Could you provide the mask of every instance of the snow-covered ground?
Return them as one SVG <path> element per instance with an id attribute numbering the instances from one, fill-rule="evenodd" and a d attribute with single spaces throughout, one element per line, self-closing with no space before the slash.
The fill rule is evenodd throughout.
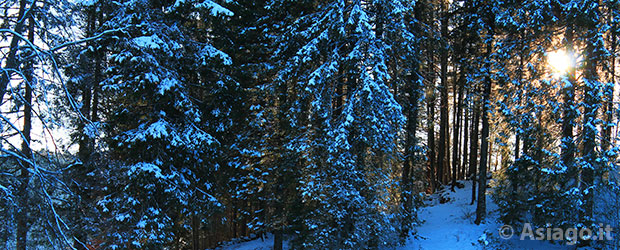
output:
<path id="1" fill-rule="evenodd" d="M 503 224 L 498 221 L 498 207 L 487 194 L 487 219 L 479 225 L 474 224 L 476 206 L 471 204 L 471 182 L 467 181 L 464 188 L 455 190 L 455 192 L 446 191 L 443 197 L 450 197 L 449 201 L 444 204 L 439 204 L 439 194 L 432 195 L 429 200 L 425 202 L 426 206 L 420 209 L 419 214 L 422 225 L 416 228 L 418 237 L 412 237 L 405 246 L 398 248 L 399 250 L 420 249 L 456 249 L 460 250 L 475 249 L 551 249 L 575 249 L 567 246 L 554 245 L 543 241 L 521 240 L 515 235 L 509 240 L 504 240 L 499 235 L 499 230 Z"/>
<path id="2" fill-rule="evenodd" d="M 244 242 L 233 244 L 229 244 L 215 249 L 220 250 L 268 250 L 272 249 L 273 243 L 273 239 L 272 237 L 268 237 L 264 239 L 265 240 L 260 239 Z M 288 249 L 286 244 L 285 243 L 284 248 L 284 249 Z"/>
<path id="3" fill-rule="evenodd" d="M 498 220 L 498 208 L 491 199 L 490 195 L 487 195 L 487 217 L 484 223 L 477 225 L 473 224 L 475 217 L 475 205 L 470 205 L 471 199 L 471 182 L 464 182 L 465 188 L 457 189 L 453 192 L 447 191 L 442 195 L 451 199 L 445 204 L 439 204 L 439 194 L 432 195 L 426 202 L 426 206 L 420 209 L 419 217 L 423 224 L 416 228 L 417 235 L 410 238 L 404 246 L 395 249 L 400 250 L 415 250 L 424 249 L 433 250 L 456 249 L 460 250 L 475 249 L 506 249 L 527 250 L 531 249 L 562 250 L 575 249 L 575 246 L 569 246 L 555 245 L 545 241 L 521 240 L 515 236 L 508 240 L 502 239 L 499 235 L 499 229 L 502 225 Z M 269 237 L 264 240 L 259 239 L 236 244 L 232 244 L 218 248 L 218 250 L 265 250 L 272 249 L 273 240 Z"/>

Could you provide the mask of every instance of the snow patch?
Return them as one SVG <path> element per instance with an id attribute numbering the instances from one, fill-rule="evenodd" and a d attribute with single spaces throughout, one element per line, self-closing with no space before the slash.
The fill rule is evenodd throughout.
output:
<path id="1" fill-rule="evenodd" d="M 160 44 L 164 44 L 164 43 L 158 36 L 154 34 L 155 35 L 137 37 L 132 40 L 136 45 L 140 47 L 145 48 L 156 50 L 157 49 L 161 49 L 161 48 Z"/>
<path id="2" fill-rule="evenodd" d="M 426 206 L 420 209 L 419 218 L 423 223 L 416 229 L 417 235 L 411 237 L 406 244 L 398 249 L 402 250 L 415 249 L 457 249 L 462 250 L 473 249 L 571 249 L 566 246 L 556 245 L 543 241 L 520 240 L 516 235 L 508 240 L 504 240 L 499 237 L 499 230 L 503 224 L 499 220 L 498 207 L 487 194 L 487 216 L 485 221 L 479 225 L 474 224 L 476 205 L 470 205 L 471 199 L 471 181 L 464 181 L 465 188 L 457 189 L 453 192 L 447 190 L 443 197 L 448 197 L 449 203 L 439 204 L 439 194 L 430 195 L 431 199 L 426 201 Z"/>
<path id="3" fill-rule="evenodd" d="M 223 61 L 224 65 L 230 65 L 232 64 L 232 60 L 230 56 L 223 52 L 217 49 L 211 45 L 210 44 L 206 44 L 202 49 L 200 52 L 200 56 L 202 59 L 202 64 L 205 65 L 207 64 L 207 59 L 213 58 L 217 58 Z"/>
<path id="4" fill-rule="evenodd" d="M 202 3 L 197 5 L 197 7 L 202 8 L 207 8 L 211 10 L 211 15 L 216 16 L 220 15 L 229 16 L 233 16 L 234 14 L 233 12 L 210 0 L 207 0 Z"/>
<path id="5" fill-rule="evenodd" d="M 179 85 L 179 81 L 175 79 L 167 78 L 165 78 L 159 83 L 158 88 L 158 92 L 160 95 L 164 95 L 164 93 L 174 87 Z"/>
<path id="6" fill-rule="evenodd" d="M 128 175 L 132 175 L 137 172 L 145 172 L 152 173 L 154 174 L 156 178 L 164 178 L 164 176 L 161 172 L 161 169 L 157 165 L 149 163 L 141 162 L 131 166 L 129 172 L 128 170 Z"/>

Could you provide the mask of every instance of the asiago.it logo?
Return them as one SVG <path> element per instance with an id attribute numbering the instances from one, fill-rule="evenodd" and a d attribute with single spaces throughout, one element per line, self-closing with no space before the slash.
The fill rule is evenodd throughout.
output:
<path id="1" fill-rule="evenodd" d="M 604 225 L 600 223 L 598 228 L 594 230 L 585 227 L 581 228 L 561 228 L 545 227 L 535 228 L 529 223 L 525 223 L 520 232 L 520 240 L 551 240 L 556 241 L 561 240 L 565 240 L 567 245 L 573 245 L 577 243 L 579 239 L 586 240 L 591 240 L 595 241 L 600 240 L 613 240 L 612 234 L 613 228 L 609 225 Z M 504 225 L 499 228 L 499 236 L 505 240 L 510 239 L 514 236 L 515 232 L 514 228 L 509 225 Z"/>

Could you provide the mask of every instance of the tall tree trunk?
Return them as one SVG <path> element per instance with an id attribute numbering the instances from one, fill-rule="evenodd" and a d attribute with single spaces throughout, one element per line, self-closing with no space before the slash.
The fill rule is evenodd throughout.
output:
<path id="1" fill-rule="evenodd" d="M 489 134 L 490 130 L 489 123 L 489 114 L 490 98 L 492 86 L 492 82 L 490 68 L 491 65 L 486 64 L 487 72 L 486 72 L 482 106 L 482 131 L 481 140 L 480 159 L 479 174 L 478 197 L 476 211 L 476 216 L 475 223 L 480 224 L 486 215 L 486 187 L 487 177 L 486 179 L 489 157 L 488 158 L 489 148 Z M 489 40 L 487 43 L 486 55 L 488 59 L 492 52 L 492 39 L 493 37 L 492 28 L 490 28 Z"/>
<path id="2" fill-rule="evenodd" d="M 17 57 L 17 52 L 19 49 L 19 43 L 22 38 L 17 35 L 13 34 L 11 41 L 9 45 L 9 51 L 6 57 L 6 63 L 3 68 L 6 69 L 0 75 L 0 103 L 3 103 L 3 98 L 6 93 L 8 85 L 11 79 L 12 71 L 10 70 L 16 70 L 20 63 Z M 17 21 L 15 27 L 13 31 L 17 34 L 22 34 L 24 30 L 24 22 L 30 18 L 24 18 L 24 16 L 27 12 L 27 10 L 32 8 L 36 4 L 36 0 L 31 2 L 30 7 L 26 7 L 28 0 L 20 0 Z"/>
<path id="3" fill-rule="evenodd" d="M 274 231 L 274 241 L 273 250 L 282 250 L 283 248 L 283 234 L 282 229 L 278 229 Z"/>
<path id="4" fill-rule="evenodd" d="M 104 51 L 98 51 L 95 60 L 94 81 L 93 83 L 91 97 L 92 95 L 91 108 L 91 113 L 89 116 L 91 122 L 97 122 L 98 120 L 99 102 L 99 98 L 100 84 L 102 80 L 103 63 L 103 59 Z M 88 146 L 91 153 L 94 151 L 95 145 L 95 138 L 89 138 Z"/>
<path id="5" fill-rule="evenodd" d="M 78 157 L 83 163 L 87 162 L 90 155 L 91 154 L 90 139 L 89 135 L 85 131 L 86 124 L 90 122 L 91 118 L 92 92 L 92 87 L 95 83 L 96 80 L 94 76 L 96 69 L 93 68 L 93 77 L 92 81 L 84 81 L 81 86 L 82 105 L 80 109 L 80 112 L 83 117 L 79 118 L 78 129 L 80 136 L 78 146 Z M 93 36 L 96 28 L 96 13 L 94 5 L 90 10 L 88 14 L 88 19 L 86 35 L 89 37 Z M 97 47 L 92 43 L 87 43 L 88 46 Z M 83 62 L 89 65 L 90 65 L 90 62 Z"/>
<path id="6" fill-rule="evenodd" d="M 401 240 L 405 240 L 409 235 L 410 228 L 413 222 L 413 203 L 412 176 L 413 165 L 416 161 L 415 150 L 417 143 L 416 135 L 418 119 L 418 104 L 417 104 L 419 97 L 418 95 L 420 86 L 419 87 L 417 77 L 411 76 L 408 89 L 409 95 L 409 99 L 407 102 L 408 109 L 407 114 L 408 114 L 406 135 L 407 133 L 406 142 L 406 154 L 405 161 L 403 165 L 402 181 L 403 185 L 402 189 L 402 199 L 405 215 L 401 227 Z"/>
<path id="7" fill-rule="evenodd" d="M 276 133 L 277 138 L 276 141 L 276 150 L 277 154 L 276 165 L 284 165 L 286 160 L 286 150 L 283 146 L 286 140 L 286 135 L 289 133 L 290 127 L 287 121 L 285 110 L 289 104 L 288 87 L 285 82 L 278 86 L 277 100 L 278 104 Z M 284 212 L 284 200 L 287 197 L 281 192 L 285 192 L 284 187 L 284 183 L 281 183 L 283 178 L 279 177 L 271 181 L 275 182 L 273 193 L 273 200 L 271 205 L 274 209 L 274 214 L 272 217 L 272 222 L 271 229 L 274 236 L 273 243 L 273 250 L 282 250 L 283 246 L 283 229 L 285 221 Z M 320 151 L 320 149 L 315 148 L 315 150 Z M 277 166 L 277 168 L 282 168 L 281 166 Z"/>
<path id="8" fill-rule="evenodd" d="M 435 98 L 431 96 L 427 102 L 428 115 L 427 120 L 427 125 L 428 133 L 427 131 L 428 145 L 429 149 L 427 155 L 429 159 L 429 168 L 427 173 L 429 180 L 429 184 L 431 185 L 430 192 L 434 192 L 436 187 L 438 183 L 438 178 L 439 171 L 436 162 L 436 156 L 435 147 L 436 149 L 435 140 L 434 120 L 435 114 Z"/>
<path id="9" fill-rule="evenodd" d="M 517 71 L 517 78 L 520 89 L 523 81 L 523 72 L 525 65 L 525 59 L 524 54 L 527 54 L 526 53 L 522 51 L 519 55 L 519 65 Z M 519 159 L 520 155 L 520 148 L 521 138 L 520 127 L 516 125 L 515 130 L 515 139 L 514 158 L 514 162 L 515 162 Z M 522 98 L 517 99 L 517 105 L 520 107 L 522 103 Z M 518 118 L 522 116 L 519 110 L 516 117 Z M 523 38 L 523 32 L 522 31 L 519 38 Z M 520 97 L 523 93 L 519 91 L 518 93 Z"/>
<path id="10" fill-rule="evenodd" d="M 453 134 L 453 145 L 452 169 L 452 189 L 453 191 L 458 177 L 457 175 L 459 171 L 459 159 L 460 145 L 459 139 L 460 131 L 461 115 L 462 111 L 461 106 L 463 88 L 463 84 L 461 84 L 461 77 L 459 80 L 455 82 L 454 86 L 453 115 L 453 127 L 454 125 Z"/>
<path id="11" fill-rule="evenodd" d="M 492 161 L 494 153 L 493 152 L 493 141 L 491 137 L 489 137 L 488 140 L 489 143 L 488 148 L 488 159 L 487 163 L 488 167 L 487 166 L 487 171 L 495 171 L 495 169 L 496 165 L 491 164 L 494 162 Z M 493 168 L 492 167 L 492 165 L 493 165 Z"/>
<path id="12" fill-rule="evenodd" d="M 610 148 L 613 143 L 612 135 L 613 121 L 613 116 L 614 112 L 613 108 L 615 80 L 615 74 L 617 46 L 617 35 L 616 31 L 618 27 L 617 22 L 612 15 L 610 22 L 612 23 L 612 29 L 609 40 L 610 47 L 611 59 L 610 65 L 607 76 L 607 84 L 604 90 L 604 95 L 606 99 L 604 104 L 603 111 L 604 117 L 603 134 L 602 138 L 601 147 L 603 153 L 607 154 Z"/>
<path id="13" fill-rule="evenodd" d="M 19 178 L 20 182 L 18 192 L 19 201 L 16 218 L 17 222 L 16 239 L 16 250 L 25 250 L 27 243 L 27 235 L 29 230 L 28 219 L 29 221 L 28 211 L 30 206 L 28 201 L 29 199 L 29 190 L 28 188 L 30 180 L 29 170 L 32 166 L 28 162 L 22 161 L 19 164 L 21 168 Z M 24 82 L 25 87 L 24 104 L 24 123 L 22 133 L 23 138 L 22 139 L 21 151 L 22 155 L 25 159 L 32 159 L 33 155 L 30 145 L 31 141 L 32 115 L 32 89 L 34 70 L 34 63 L 31 61 L 24 66 L 24 74 L 26 78 Z M 34 42 L 34 29 L 35 25 L 33 16 L 29 14 L 28 21 L 28 39 L 30 42 Z"/>
<path id="14" fill-rule="evenodd" d="M 584 71 L 584 93 L 583 134 L 583 158 L 585 162 L 581 164 L 581 190 L 584 197 L 584 203 L 583 212 L 580 216 L 582 225 L 587 228 L 592 228 L 593 218 L 595 180 L 595 174 L 599 174 L 600 168 L 596 151 L 596 139 L 598 131 L 596 122 L 597 116 L 597 106 L 599 103 L 600 84 L 597 69 L 597 61 L 600 60 L 598 52 L 595 51 L 594 43 L 597 39 L 597 35 L 595 31 L 589 31 L 587 35 L 589 43 L 586 44 Z"/>
<path id="15" fill-rule="evenodd" d="M 93 82 L 90 86 L 90 113 L 87 117 L 91 120 L 89 122 L 95 123 L 99 121 L 99 107 L 101 82 L 103 81 L 103 74 L 105 63 L 105 49 L 100 48 L 95 51 L 95 58 L 93 73 Z M 95 142 L 96 138 L 89 137 L 87 140 L 87 153 L 92 154 L 95 149 Z M 99 24 L 95 23 L 95 30 L 102 25 L 103 17 L 101 13 L 94 12 L 100 16 L 95 20 L 99 20 Z"/>
<path id="16" fill-rule="evenodd" d="M 514 157 L 514 161 L 517 161 L 519 159 L 520 151 L 520 136 L 517 128 L 516 130 L 515 128 L 515 140 Z"/>
<path id="17" fill-rule="evenodd" d="M 483 105 L 482 112 L 482 127 L 481 138 L 480 159 L 478 183 L 478 195 L 476 213 L 476 218 L 475 223 L 478 224 L 483 220 L 486 214 L 486 185 L 487 177 L 486 179 L 488 165 L 489 137 L 489 112 L 488 108 L 489 102 L 489 97 L 491 86 L 490 79 L 488 79 L 485 88 Z"/>
<path id="18" fill-rule="evenodd" d="M 429 180 L 430 188 L 430 192 L 434 192 L 439 184 L 440 178 L 440 169 L 437 163 L 437 159 L 435 138 L 435 108 L 436 102 L 435 87 L 435 77 L 433 66 L 434 66 L 433 57 L 431 50 L 429 50 L 428 60 L 426 68 L 427 71 L 426 78 L 428 82 L 427 91 L 428 91 L 427 108 L 427 127 L 428 131 L 427 135 L 428 141 L 428 150 L 429 168 L 427 173 Z"/>
<path id="19" fill-rule="evenodd" d="M 194 212 L 191 219 L 192 221 L 192 250 L 199 250 L 200 248 L 200 234 L 199 236 L 200 230 L 200 222 L 199 215 L 195 212 Z"/>
<path id="20" fill-rule="evenodd" d="M 420 65 L 419 61 L 415 61 L 412 66 L 413 72 L 410 73 L 407 78 L 408 81 L 404 89 L 408 94 L 408 99 L 403 102 L 406 103 L 407 120 L 405 148 L 405 161 L 403 165 L 402 176 L 402 202 L 405 214 L 401 226 L 400 239 L 403 243 L 409 236 L 413 221 L 415 212 L 413 206 L 413 187 L 412 183 L 414 163 L 417 161 L 416 154 L 417 140 L 416 136 L 418 123 L 419 111 L 419 107 L 418 102 L 420 98 L 419 94 L 422 89 L 421 82 L 421 73 L 418 72 Z M 414 18 L 421 18 L 424 3 L 420 2 L 414 9 Z M 419 32 L 422 30 L 420 23 L 415 23 L 413 26 L 414 31 Z M 418 58 L 413 59 L 417 60 Z"/>
<path id="21" fill-rule="evenodd" d="M 462 144 L 463 152 L 462 154 L 463 158 L 461 170 L 461 179 L 465 179 L 467 175 L 466 172 L 466 167 L 468 163 L 468 155 L 469 157 L 468 151 L 469 129 L 469 125 L 470 121 L 469 116 L 469 109 L 466 107 L 462 107 L 464 114 L 463 134 L 463 146 Z M 467 91 L 466 89 L 464 97 L 466 101 L 468 97 L 468 89 Z"/>
<path id="22" fill-rule="evenodd" d="M 103 80 L 103 75 L 104 77 L 103 71 L 106 65 L 106 61 L 105 56 L 106 52 L 105 48 L 101 48 L 96 51 L 94 78 L 92 97 L 92 109 L 91 107 L 92 112 L 90 116 L 91 121 L 95 122 L 99 121 L 98 115 L 99 109 L 99 98 L 100 100 L 99 94 L 101 87 L 101 83 Z M 101 26 L 104 20 L 103 12 L 98 12 L 98 27 Z M 93 137 L 91 140 L 91 150 L 94 150 L 95 140 Z"/>
<path id="23" fill-rule="evenodd" d="M 575 166 L 575 156 L 576 148 L 573 136 L 573 128 L 576 117 L 576 108 L 574 101 L 574 95 L 576 80 L 576 75 L 575 68 L 571 67 L 568 73 L 568 80 L 569 84 L 565 84 L 562 89 L 563 100 L 562 127 L 562 136 L 561 159 L 562 164 L 566 167 L 568 175 L 572 178 L 574 182 L 568 182 L 564 184 L 568 186 L 576 185 L 577 175 L 577 170 Z M 573 44 L 573 32 L 572 27 L 568 27 L 565 36 L 567 52 L 571 55 L 574 53 Z M 574 61 L 570 64 L 574 65 Z"/>
<path id="24" fill-rule="evenodd" d="M 448 68 L 448 50 L 447 46 L 448 32 L 448 19 L 446 2 L 442 1 L 441 4 L 441 13 L 442 17 L 441 24 L 441 37 L 442 41 L 440 50 L 440 82 L 440 121 L 439 144 L 437 162 L 440 170 L 439 175 L 440 184 L 446 184 L 449 179 L 449 145 L 448 141 L 449 133 L 448 129 L 449 123 L 449 113 L 448 78 L 447 74 Z"/>
<path id="25" fill-rule="evenodd" d="M 479 126 L 480 114 L 479 107 L 477 99 L 474 103 L 473 108 L 474 116 L 473 123 L 471 127 L 472 131 L 471 132 L 471 136 L 470 143 L 471 147 L 469 163 L 469 171 L 470 177 L 472 181 L 472 189 L 471 204 L 474 204 L 476 197 L 476 182 L 477 184 L 476 178 L 478 170 L 477 169 L 478 152 L 479 134 Z"/>

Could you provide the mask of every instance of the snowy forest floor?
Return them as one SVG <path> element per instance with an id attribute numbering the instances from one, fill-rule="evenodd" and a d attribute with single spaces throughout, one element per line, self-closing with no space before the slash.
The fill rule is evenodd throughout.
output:
<path id="1" fill-rule="evenodd" d="M 503 224 L 498 219 L 499 215 L 497 206 L 488 194 L 486 199 L 487 203 L 487 216 L 485 221 L 479 225 L 474 224 L 476 205 L 471 205 L 471 181 L 465 181 L 462 189 L 457 188 L 452 192 L 448 189 L 431 195 L 425 202 L 425 206 L 420 209 L 418 216 L 422 224 L 416 228 L 417 236 L 411 237 L 405 246 L 398 248 L 399 250 L 436 249 L 456 249 L 460 250 L 477 249 L 547 249 L 551 250 L 558 249 L 575 249 L 575 247 L 556 245 L 547 242 L 530 240 L 526 239 L 522 241 L 516 235 L 507 241 L 499 237 L 499 229 Z M 441 196 L 449 198 L 448 202 L 440 205 L 439 201 Z"/>
<path id="2" fill-rule="evenodd" d="M 527 240 L 520 240 L 518 236 L 513 236 L 510 240 L 505 240 L 499 237 L 499 228 L 503 225 L 498 220 L 498 207 L 487 193 L 487 217 L 484 223 L 478 225 L 474 224 L 476 205 L 470 205 L 471 199 L 471 181 L 463 182 L 464 188 L 456 188 L 454 193 L 448 189 L 429 196 L 425 201 L 425 206 L 419 209 L 419 218 L 422 224 L 416 228 L 417 235 L 410 238 L 405 245 L 395 249 L 400 250 L 411 250 L 426 249 L 430 250 L 449 249 L 467 250 L 472 249 L 510 249 L 527 250 L 532 249 L 563 250 L 576 249 L 576 246 L 558 245 L 543 241 Z M 273 240 L 269 237 L 263 240 L 259 239 L 237 243 L 230 243 L 216 249 L 221 250 L 265 250 L 272 249 Z M 440 196 L 450 199 L 445 204 L 439 204 Z M 286 245 L 284 249 L 289 249 Z"/>

